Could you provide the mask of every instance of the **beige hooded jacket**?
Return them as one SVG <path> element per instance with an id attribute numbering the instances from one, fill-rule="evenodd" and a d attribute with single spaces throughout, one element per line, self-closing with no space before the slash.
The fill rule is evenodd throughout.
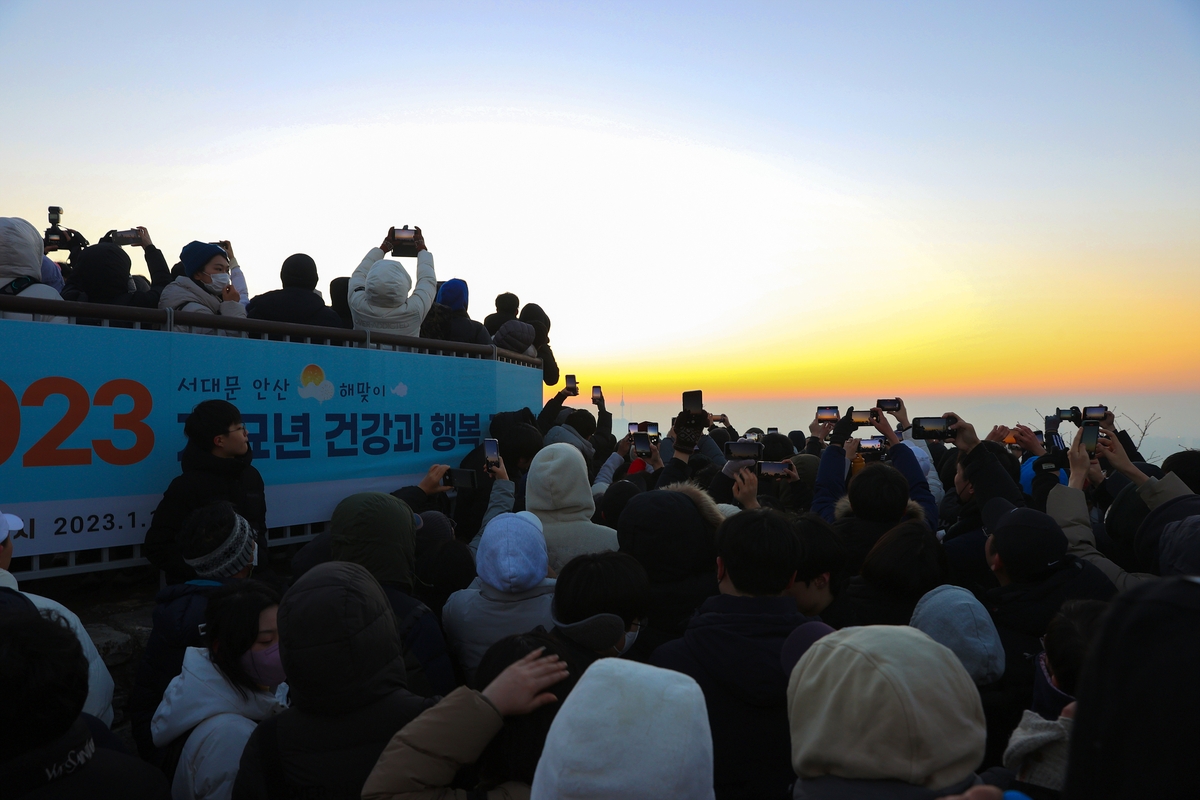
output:
<path id="1" fill-rule="evenodd" d="M 551 568 L 557 573 L 565 564 L 578 555 L 619 550 L 617 532 L 610 528 L 595 524 L 591 520 L 595 512 L 595 505 L 590 486 L 586 462 L 578 449 L 570 444 L 559 443 L 546 446 L 533 458 L 528 475 L 526 494 L 526 509 L 538 517 L 542 524 Z"/>

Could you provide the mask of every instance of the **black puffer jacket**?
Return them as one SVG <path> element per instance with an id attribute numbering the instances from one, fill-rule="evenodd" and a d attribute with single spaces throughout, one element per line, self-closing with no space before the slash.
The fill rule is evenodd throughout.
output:
<path id="1" fill-rule="evenodd" d="M 449 341 L 487 345 L 492 345 L 492 339 L 483 324 L 471 319 L 466 310 L 450 311 L 448 323 L 448 333 L 447 337 Z"/>
<path id="2" fill-rule="evenodd" d="M 168 583 L 180 583 L 197 577 L 194 570 L 183 561 L 177 538 L 183 524 L 196 509 L 220 500 L 231 502 L 238 514 L 248 521 L 257 534 L 260 555 L 267 553 L 265 488 L 261 475 L 252 465 L 252 450 L 232 459 L 220 458 L 189 445 L 182 458 L 183 473 L 171 482 L 157 508 L 143 545 L 143 554 L 156 566 L 166 572 Z"/>
<path id="3" fill-rule="evenodd" d="M 247 306 L 247 318 L 287 323 L 339 328 L 349 328 L 353 326 L 348 324 L 313 291 L 296 287 L 291 287 L 265 293 L 254 297 Z"/>
<path id="4" fill-rule="evenodd" d="M 382 588 L 365 568 L 349 562 L 331 562 L 315 566 L 292 586 L 278 609 L 280 653 L 290 689 L 291 708 L 258 726 L 245 746 L 233 792 L 233 798 L 309 797 L 358 799 L 363 785 L 391 736 L 435 702 L 408 692 L 395 617 Z M 270 792 L 269 784 L 282 791 Z"/>
<path id="5" fill-rule="evenodd" d="M 144 248 L 144 257 L 151 279 L 149 289 L 140 290 L 130 285 L 131 260 L 121 247 L 109 242 L 101 242 L 82 251 L 72 259 L 72 269 L 69 280 L 61 293 L 64 300 L 157 309 L 162 288 L 173 281 L 163 253 L 153 246 Z"/>

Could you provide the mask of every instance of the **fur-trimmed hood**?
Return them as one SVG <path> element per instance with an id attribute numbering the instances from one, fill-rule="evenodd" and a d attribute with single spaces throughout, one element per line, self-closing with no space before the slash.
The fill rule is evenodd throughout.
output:
<path id="1" fill-rule="evenodd" d="M 694 482 L 670 484 L 662 489 L 642 493 L 630 499 L 620 517 L 618 536 L 621 551 L 630 553 L 645 567 L 652 584 L 672 583 L 694 575 L 713 573 L 716 555 L 715 534 L 724 517 L 711 497 Z"/>
<path id="2" fill-rule="evenodd" d="M 916 520 L 925 521 L 926 517 L 924 510 L 919 503 L 910 499 L 907 503 L 905 513 L 901 521 L 913 519 Z M 850 501 L 848 495 L 839 499 L 835 506 L 835 519 L 839 521 L 845 518 L 853 517 L 853 513 L 850 505 Z"/>
<path id="3" fill-rule="evenodd" d="M 688 497 L 693 503 L 700 514 L 715 531 L 725 519 L 725 515 L 721 511 L 717 504 L 707 492 L 695 480 L 671 484 L 662 488 L 661 491 L 680 493 Z"/>

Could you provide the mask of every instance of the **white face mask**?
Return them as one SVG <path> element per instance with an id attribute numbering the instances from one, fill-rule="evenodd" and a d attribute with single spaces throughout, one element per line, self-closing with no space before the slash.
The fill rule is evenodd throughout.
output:
<path id="1" fill-rule="evenodd" d="M 623 655 L 627 653 L 634 644 L 640 631 L 640 624 L 631 631 L 627 631 L 625 635 L 625 640 L 623 646 L 618 649 L 618 655 Z"/>
<path id="2" fill-rule="evenodd" d="M 214 273 L 209 276 L 211 281 L 208 285 L 209 290 L 216 294 L 221 294 L 224 289 L 231 284 L 231 276 L 227 273 Z"/>

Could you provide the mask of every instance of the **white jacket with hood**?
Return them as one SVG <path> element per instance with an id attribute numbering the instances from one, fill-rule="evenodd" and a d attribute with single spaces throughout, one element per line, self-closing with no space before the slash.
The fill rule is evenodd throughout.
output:
<path id="1" fill-rule="evenodd" d="M 526 493 L 526 509 L 536 515 L 542 523 L 551 569 L 558 573 L 565 564 L 578 555 L 619 550 L 617 531 L 592 522 L 595 506 L 585 461 L 581 451 L 571 444 L 557 443 L 548 445 L 538 452 L 532 461 L 528 475 Z"/>
<path id="2" fill-rule="evenodd" d="M 355 329 L 381 332 L 415 337 L 419 335 L 421 324 L 435 298 L 437 285 L 432 254 L 426 250 L 420 251 L 417 258 L 417 282 L 414 290 L 409 274 L 399 262 L 384 258 L 385 252 L 377 247 L 369 251 L 351 277 L 348 286 L 348 298 Z"/>
<path id="3" fill-rule="evenodd" d="M 192 278 L 180 275 L 170 284 L 164 287 L 160 295 L 159 308 L 185 312 L 244 318 L 247 316 L 244 306 L 239 302 L 222 300 L 202 284 Z M 174 325 L 174 331 L 207 334 L 216 334 L 218 329 L 178 325 Z M 219 331 L 223 335 L 241 336 L 239 331 Z"/>
<path id="4" fill-rule="evenodd" d="M 52 612 L 60 616 L 69 626 L 79 641 L 88 664 L 88 693 L 82 711 L 100 719 L 106 725 L 111 725 L 114 715 L 112 704 L 114 689 L 114 681 L 94 643 L 77 615 L 56 601 L 36 594 L 22 592 L 42 614 Z M 20 591 L 16 578 L 5 569 L 0 569 L 0 587 Z"/>
<path id="5" fill-rule="evenodd" d="M 44 245 L 42 237 L 34 226 L 24 219 L 12 217 L 0 217 L 0 288 L 7 286 L 16 279 L 27 277 L 37 281 L 16 295 L 22 297 L 62 300 L 60 294 L 53 288 L 40 282 Z M 65 324 L 68 320 L 62 316 L 33 315 L 10 312 L 0 312 L 0 319 L 29 320 L 34 319 Z"/>
<path id="6" fill-rule="evenodd" d="M 265 692 L 239 692 L 212 661 L 206 648 L 187 648 L 182 673 L 171 681 L 151 722 L 152 739 L 157 747 L 164 747 L 192 729 L 181 753 L 172 786 L 172 800 L 230 800 L 242 753 L 258 722 L 283 710 L 273 694 Z"/>

